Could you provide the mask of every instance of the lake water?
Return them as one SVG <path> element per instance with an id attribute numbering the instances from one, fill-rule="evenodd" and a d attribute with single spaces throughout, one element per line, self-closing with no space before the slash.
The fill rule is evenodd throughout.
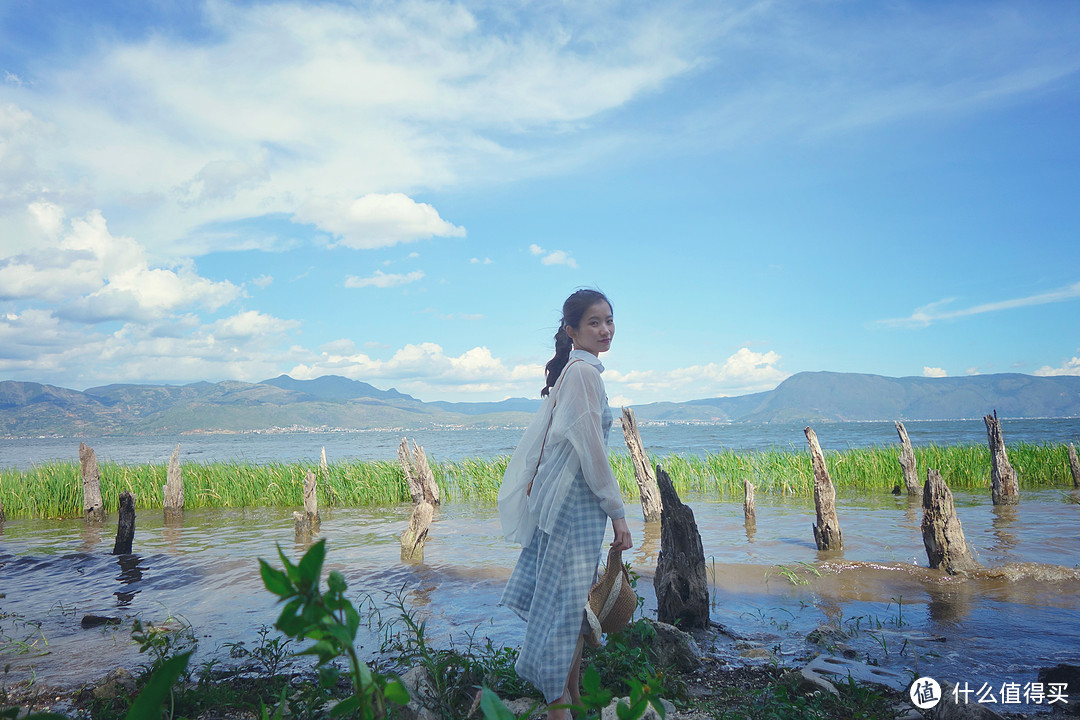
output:
<path id="1" fill-rule="evenodd" d="M 181 462 L 205 462 L 243 460 L 253 462 L 317 462 L 324 446 L 329 460 L 396 460 L 397 446 L 404 435 L 424 446 L 431 460 L 456 460 L 466 457 L 484 458 L 511 454 L 522 434 L 521 428 L 480 430 L 373 431 L 318 433 L 260 433 L 127 437 L 0 439 L 0 468 L 26 468 L 53 460 L 77 461 L 80 441 L 94 447 L 98 460 L 125 464 L 166 463 L 178 443 L 181 447 Z M 776 449 L 805 451 L 807 445 L 802 424 L 787 423 L 765 424 L 742 423 L 721 425 L 653 425 L 639 428 L 647 452 L 657 455 Z M 813 426 L 825 451 L 876 446 L 895 446 L 899 440 L 893 424 L 884 422 L 824 423 Z M 913 445 L 986 444 L 986 430 L 982 419 L 954 421 L 912 421 L 905 424 Z M 1080 418 L 1002 420 L 1003 434 L 1007 444 L 1013 442 L 1044 443 L 1080 442 Z M 626 453 L 621 432 L 615 426 L 608 441 L 612 451 Z"/>
<path id="2" fill-rule="evenodd" d="M 920 532 L 921 509 L 903 497 L 840 494 L 837 507 L 846 547 L 839 553 L 819 553 L 812 538 L 813 500 L 758 496 L 756 529 L 745 527 L 740 503 L 688 496 L 698 522 L 712 586 L 712 619 L 729 631 L 705 651 L 735 662 L 755 647 L 788 664 L 810 652 L 804 635 L 823 623 L 838 625 L 850 635 L 843 641 L 860 657 L 899 671 L 979 686 L 1034 682 L 1039 668 L 1062 662 L 1080 664 L 1080 496 L 1065 487 L 1025 492 L 1019 507 L 993 508 L 988 493 L 957 493 L 956 505 L 970 548 L 987 570 L 964 580 L 928 570 Z M 115 665 L 133 667 L 144 661 L 129 637 L 133 618 L 158 624 L 175 616 L 190 624 L 200 640 L 196 663 L 214 658 L 229 663 L 228 643 L 257 641 L 256 629 L 273 623 L 278 611 L 259 577 L 257 557 L 276 561 L 277 545 L 296 560 L 309 545 L 295 538 L 290 509 L 188 510 L 179 524 L 166 524 L 159 511 L 139 511 L 133 556 L 111 556 L 115 516 L 99 527 L 79 520 L 8 520 L 0 528 L 0 665 L 11 665 L 0 684 L 29 679 L 66 688 L 97 679 Z M 366 598 L 383 607 L 398 596 L 426 622 L 435 645 L 473 635 L 503 645 L 519 645 L 525 626 L 497 603 L 518 551 L 500 538 L 498 518 L 491 507 L 455 502 L 439 508 L 421 564 L 401 562 L 397 537 L 408 521 L 409 506 L 325 510 L 320 535 L 328 540 L 328 567 L 343 571 L 355 599 Z M 388 432 L 311 435 L 180 437 L 184 461 L 316 459 L 324 445 L 330 458 L 392 459 L 400 435 Z M 659 454 L 755 448 L 803 448 L 802 426 L 643 427 L 642 436 L 650 451 Z M 522 431 L 445 432 L 416 435 L 435 459 L 507 454 Z M 636 548 L 626 555 L 638 573 L 647 615 L 656 616 L 652 580 L 660 540 L 655 528 L 644 526 L 638 505 L 627 505 Z M 892 423 L 822 424 L 815 428 L 826 450 L 896 443 Z M 90 439 L 101 459 L 125 462 L 165 462 L 177 438 Z M 78 440 L 1 441 L 0 469 L 74 458 Z M 1080 420 L 1004 422 L 1006 442 L 1076 442 Z M 909 423 L 915 444 L 986 442 L 981 420 L 963 423 Z M 86 613 L 121 617 L 121 627 L 82 629 L 80 620 Z M 373 658 L 381 639 L 378 631 L 364 627 L 359 641 Z M 1046 708 L 998 705 L 996 709 L 1028 712 Z M 1080 702 L 1080 688 L 1073 688 L 1070 703 Z"/>

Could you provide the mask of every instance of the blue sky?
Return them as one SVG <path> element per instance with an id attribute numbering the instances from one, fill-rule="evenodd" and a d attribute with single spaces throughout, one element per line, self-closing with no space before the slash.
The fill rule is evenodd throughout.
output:
<path id="1" fill-rule="evenodd" d="M 1074 2 L 462 2 L 227 2 L 8 0 L 0 6 L 0 377 L 83 388 L 117 382 L 258 381 L 285 373 L 302 380 L 335 373 L 432 400 L 488 400 L 537 395 L 563 298 L 578 286 L 600 287 L 613 300 L 617 329 L 605 376 L 613 404 L 678 401 L 771 389 L 796 371 L 830 370 L 898 376 L 991 373 L 1080 374 L 1080 5 Z"/>

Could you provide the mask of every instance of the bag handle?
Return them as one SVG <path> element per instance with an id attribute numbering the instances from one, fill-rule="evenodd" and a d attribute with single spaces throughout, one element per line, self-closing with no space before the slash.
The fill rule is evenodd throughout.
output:
<path id="1" fill-rule="evenodd" d="M 610 569 L 614 567 L 621 569 L 625 572 L 625 568 L 622 561 L 622 549 L 617 549 L 613 544 L 609 550 L 605 573 L 613 571 Z"/>
<path id="2" fill-rule="evenodd" d="M 526 496 L 530 496 L 532 487 L 541 462 L 542 462 L 543 452 L 546 446 L 546 442 L 553 418 L 556 404 L 558 399 L 558 391 L 561 387 L 562 381 L 566 374 L 566 370 L 573 364 L 577 362 L 581 362 L 580 358 L 575 358 L 566 365 L 561 372 L 552 393 L 552 410 L 542 443 L 541 449 L 536 466 L 532 472 L 532 478 L 529 482 L 526 492 Z"/>

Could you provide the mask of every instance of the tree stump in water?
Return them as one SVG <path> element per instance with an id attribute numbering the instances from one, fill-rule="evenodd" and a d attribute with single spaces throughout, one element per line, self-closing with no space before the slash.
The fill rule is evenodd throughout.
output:
<path id="1" fill-rule="evenodd" d="M 991 456 L 992 501 L 994 505 L 1019 504 L 1019 491 L 1017 474 L 1008 459 L 999 421 L 995 410 L 993 415 L 984 416 Z"/>
<path id="2" fill-rule="evenodd" d="M 318 510 L 317 489 L 317 481 L 313 471 L 308 470 L 305 477 L 303 492 L 304 513 L 294 512 L 295 533 L 298 538 L 308 537 L 318 532 L 321 521 Z"/>
<path id="3" fill-rule="evenodd" d="M 182 472 L 179 461 L 179 453 L 180 445 L 178 444 L 171 456 L 167 472 L 167 481 L 163 489 L 164 494 L 163 507 L 164 515 L 167 520 L 178 519 L 183 515 L 184 496 Z"/>
<path id="4" fill-rule="evenodd" d="M 928 473 L 923 493 L 923 517 L 921 529 L 930 568 L 934 569 L 941 568 L 950 574 L 961 574 L 975 570 L 980 567 L 969 552 L 960 521 L 956 515 L 952 494 L 938 471 L 931 469 Z"/>
<path id="5" fill-rule="evenodd" d="M 803 429 L 810 447 L 814 478 L 814 495 L 816 510 L 816 524 L 812 526 L 816 544 L 819 550 L 843 550 L 842 536 L 835 508 L 835 490 L 827 469 L 822 451 L 815 432 L 808 426 Z"/>
<path id="6" fill-rule="evenodd" d="M 407 562 L 423 562 L 423 552 L 434 511 L 434 506 L 426 501 L 422 501 L 414 506 L 411 514 L 409 524 L 400 537 L 401 551 L 401 560 Z"/>
<path id="7" fill-rule="evenodd" d="M 748 479 L 744 479 L 744 526 L 748 542 L 752 542 L 756 533 L 756 512 L 754 496 L 754 486 Z"/>
<path id="8" fill-rule="evenodd" d="M 1 499 L 0 501 L 0 523 L 3 523 L 5 521 L 6 517 L 4 510 L 3 503 Z"/>
<path id="9" fill-rule="evenodd" d="M 410 455 L 407 437 L 403 438 L 398 449 L 398 458 L 403 471 L 411 498 L 414 504 L 423 499 L 435 506 L 440 504 L 440 491 L 431 471 L 423 447 L 413 442 L 413 451 Z"/>
<path id="10" fill-rule="evenodd" d="M 744 479 L 744 518 L 746 522 L 756 522 L 756 513 L 754 493 L 754 486 L 748 479 Z"/>
<path id="11" fill-rule="evenodd" d="M 1077 452 L 1073 443 L 1069 443 L 1068 448 L 1068 454 L 1071 473 L 1072 475 L 1074 488 L 1080 488 L 1080 460 L 1078 460 Z"/>
<path id="12" fill-rule="evenodd" d="M 112 555 L 123 555 L 131 553 L 135 527 L 135 510 L 134 506 L 135 498 L 129 491 L 123 491 L 119 498 L 119 516 L 118 527 Z"/>
<path id="13" fill-rule="evenodd" d="M 658 464 L 656 473 L 662 506 L 661 545 L 654 577 L 654 587 L 658 603 L 657 616 L 660 621 L 677 626 L 684 630 L 709 627 L 709 591 L 703 547 L 692 509 L 681 502 L 667 473 Z"/>
<path id="14" fill-rule="evenodd" d="M 99 522 L 105 519 L 105 511 L 100 489 L 100 475 L 95 453 L 86 443 L 80 443 L 79 450 L 84 499 L 83 510 L 85 519 Z"/>
<path id="15" fill-rule="evenodd" d="M 406 562 L 423 560 L 423 549 L 433 517 L 435 505 L 440 504 L 440 495 L 438 486 L 435 481 L 422 446 L 413 443 L 413 451 L 410 455 L 407 437 L 399 443 L 398 456 L 413 504 L 409 524 L 400 537 L 401 551 L 401 559 Z"/>
<path id="16" fill-rule="evenodd" d="M 662 505 L 659 488 L 648 457 L 644 449 L 632 408 L 622 407 L 622 428 L 625 442 L 633 464 L 635 476 L 639 489 L 640 498 L 645 523 L 661 521 Z"/>
<path id="17" fill-rule="evenodd" d="M 901 441 L 901 452 L 898 459 L 901 466 L 906 489 L 909 496 L 919 496 L 922 491 L 918 477 L 915 457 L 906 428 L 901 421 L 893 421 Z"/>

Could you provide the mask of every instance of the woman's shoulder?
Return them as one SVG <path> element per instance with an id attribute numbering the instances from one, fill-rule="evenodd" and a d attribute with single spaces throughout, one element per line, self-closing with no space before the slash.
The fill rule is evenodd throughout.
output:
<path id="1" fill-rule="evenodd" d="M 600 378 L 603 368 L 594 357 L 591 362 L 588 358 L 572 356 L 564 370 L 568 376 L 574 373 L 582 374 L 587 377 Z"/>

